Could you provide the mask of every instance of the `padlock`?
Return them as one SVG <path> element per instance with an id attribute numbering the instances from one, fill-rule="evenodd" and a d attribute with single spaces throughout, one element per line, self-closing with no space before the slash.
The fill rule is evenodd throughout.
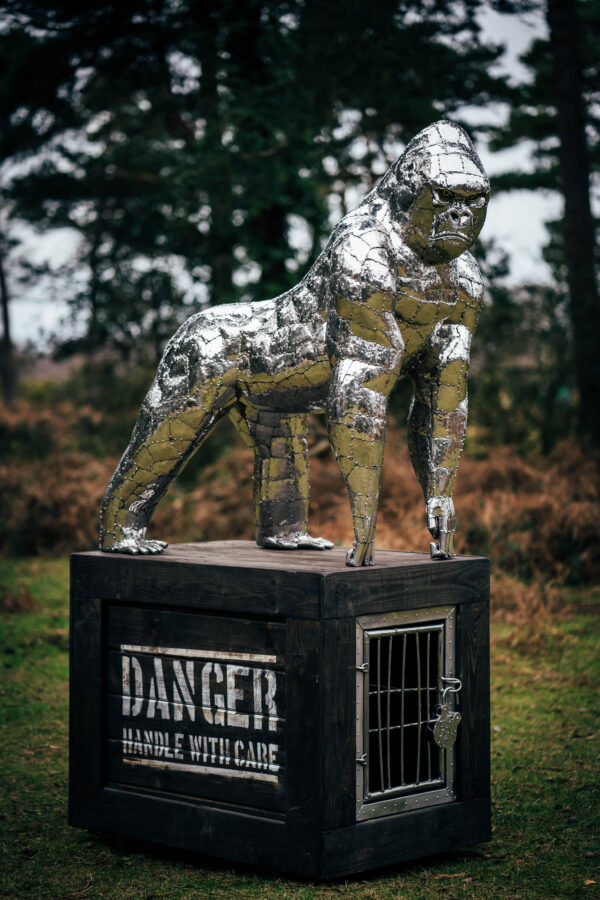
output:
<path id="1" fill-rule="evenodd" d="M 461 713 L 450 710 L 448 705 L 444 703 L 439 709 L 438 718 L 433 727 L 433 738 L 435 743 L 442 749 L 446 750 L 451 748 L 456 740 L 458 726 L 461 720 Z"/>
<path id="2" fill-rule="evenodd" d="M 461 713 L 451 710 L 446 700 L 447 695 L 453 693 L 457 695 L 462 688 L 462 684 L 459 678 L 451 677 L 442 677 L 443 688 L 441 702 L 435 707 L 434 714 L 438 717 L 432 724 L 433 739 L 437 746 L 445 750 L 450 749 L 456 741 L 458 726 L 461 720 Z"/>

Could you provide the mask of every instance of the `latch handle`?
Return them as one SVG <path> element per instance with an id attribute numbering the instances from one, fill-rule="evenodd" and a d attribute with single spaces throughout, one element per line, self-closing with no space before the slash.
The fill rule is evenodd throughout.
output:
<path id="1" fill-rule="evenodd" d="M 447 694 L 452 693 L 458 694 L 462 688 L 462 683 L 459 678 L 451 677 L 442 677 L 441 680 L 445 687 L 443 688 L 441 701 L 442 707 L 446 702 L 446 698 Z"/>

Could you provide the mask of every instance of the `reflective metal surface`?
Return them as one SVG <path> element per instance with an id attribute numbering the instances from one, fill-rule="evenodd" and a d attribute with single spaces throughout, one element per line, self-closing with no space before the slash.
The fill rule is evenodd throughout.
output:
<path id="1" fill-rule="evenodd" d="M 457 126 L 443 120 L 421 131 L 368 197 L 339 223 L 311 270 L 295 288 L 272 300 L 212 307 L 190 318 L 170 340 L 141 410 L 131 440 L 110 483 L 102 505 L 100 547 L 107 551 L 157 554 L 165 542 L 146 540 L 145 531 L 157 502 L 222 416 L 228 414 L 255 455 L 254 498 L 258 545 L 283 549 L 327 549 L 332 542 L 308 534 L 308 499 L 307 412 L 326 410 L 330 439 L 348 489 L 356 540 L 346 559 L 351 566 L 372 565 L 379 486 L 382 469 L 388 396 L 401 375 L 409 375 L 415 389 L 409 417 L 409 448 L 414 469 L 425 495 L 427 524 L 434 539 L 432 555 L 438 559 L 453 555 L 454 510 L 451 495 L 465 433 L 467 413 L 467 373 L 471 337 L 480 311 L 483 289 L 479 268 L 468 250 L 483 227 L 490 184 L 468 136 Z"/>

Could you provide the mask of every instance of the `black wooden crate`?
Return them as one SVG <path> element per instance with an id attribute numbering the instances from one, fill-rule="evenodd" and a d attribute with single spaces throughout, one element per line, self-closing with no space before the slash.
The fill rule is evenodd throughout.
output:
<path id="1" fill-rule="evenodd" d="M 315 877 L 330 878 L 487 840 L 490 833 L 489 768 L 489 569 L 487 559 L 460 557 L 440 563 L 423 554 L 378 551 L 374 568 L 348 569 L 343 550 L 287 552 L 263 551 L 247 541 L 174 545 L 158 558 L 89 552 L 72 556 L 70 778 L 70 824 Z M 388 635 L 412 622 L 439 621 L 452 618 L 453 675 L 462 679 L 462 690 L 454 702 L 462 717 L 455 746 L 447 758 L 452 790 L 411 792 L 376 793 L 401 774 L 397 761 L 398 733 L 385 729 L 387 697 L 404 708 L 404 671 L 400 695 L 398 649 L 407 638 L 397 637 L 392 664 L 392 638 L 377 644 L 378 622 Z M 438 758 L 420 709 L 419 722 L 407 736 L 418 735 L 417 761 L 423 760 L 422 773 Z M 370 690 L 360 636 L 371 627 L 371 672 L 381 668 L 381 696 Z M 410 636 L 417 650 L 423 658 L 431 638 Z M 418 671 L 428 681 L 435 664 L 427 658 Z M 362 802 L 369 778 L 378 803 Z M 419 680 L 419 688 L 428 699 L 435 689 Z M 371 745 L 363 716 L 370 705 Z M 411 702 L 411 674 L 406 674 L 407 709 Z M 410 670 L 412 657 L 406 649 L 402 667 Z"/>

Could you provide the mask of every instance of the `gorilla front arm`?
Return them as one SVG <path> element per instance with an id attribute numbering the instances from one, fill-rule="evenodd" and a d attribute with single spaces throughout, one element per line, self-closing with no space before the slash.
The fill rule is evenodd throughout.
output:
<path id="1" fill-rule="evenodd" d="M 454 324 L 443 322 L 436 326 L 423 356 L 412 372 L 413 396 L 408 422 L 408 446 L 414 470 L 423 490 L 426 502 L 427 525 L 435 541 L 430 547 L 433 558 L 445 558 L 454 555 L 455 518 L 452 492 L 465 437 L 468 407 L 467 385 L 471 332 L 464 324 Z"/>
<path id="2" fill-rule="evenodd" d="M 379 232 L 372 229 L 362 233 L 360 241 L 348 248 L 345 241 L 336 248 L 335 259 L 340 271 L 347 274 L 348 262 L 343 263 L 344 257 L 351 253 L 353 266 L 359 271 L 359 278 L 338 279 L 338 288 L 345 288 L 345 296 L 338 296 L 329 318 L 329 348 L 332 371 L 327 407 L 330 442 L 348 489 L 355 539 L 353 547 L 347 554 L 347 564 L 353 566 L 372 565 L 379 488 L 383 463 L 388 397 L 399 376 L 403 357 L 404 344 L 394 313 L 395 293 L 389 289 L 391 266 Z"/>
<path id="3" fill-rule="evenodd" d="M 328 407 L 328 419 L 330 440 L 348 490 L 355 537 L 354 545 L 347 555 L 348 566 L 372 565 L 378 499 L 384 451 L 386 424 L 387 398 L 385 393 L 368 385 L 379 379 L 395 381 L 393 372 L 384 370 L 374 374 L 372 366 L 355 359 L 343 358 L 335 364 L 332 376 Z"/>

